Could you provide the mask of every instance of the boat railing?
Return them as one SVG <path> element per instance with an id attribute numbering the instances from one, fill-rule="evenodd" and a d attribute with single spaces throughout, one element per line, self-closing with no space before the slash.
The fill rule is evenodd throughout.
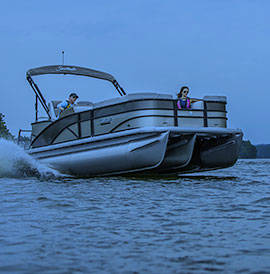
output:
<path id="1" fill-rule="evenodd" d="M 55 144 L 90 137 L 117 132 L 143 127 L 155 126 L 160 127 L 191 127 L 195 128 L 204 127 L 217 127 L 226 128 L 226 100 L 223 98 L 204 97 L 200 103 L 194 104 L 194 108 L 178 110 L 176 100 L 163 98 L 157 99 L 152 98 L 144 99 L 128 100 L 120 103 L 99 105 L 99 108 L 94 103 L 93 108 L 84 111 L 72 113 L 53 122 L 48 120 L 32 124 L 33 128 L 33 141 L 32 146 L 37 147 L 46 145 Z"/>
<path id="2" fill-rule="evenodd" d="M 30 145 L 31 141 L 31 135 L 30 137 L 26 136 L 23 136 L 23 133 L 26 133 L 31 134 L 32 130 L 19 129 L 17 140 L 17 145 L 18 145 L 24 148 L 24 149 L 28 149 Z"/>

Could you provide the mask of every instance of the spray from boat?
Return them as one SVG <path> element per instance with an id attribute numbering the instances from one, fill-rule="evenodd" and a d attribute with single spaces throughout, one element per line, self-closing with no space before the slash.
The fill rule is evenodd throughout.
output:
<path id="1" fill-rule="evenodd" d="M 13 142 L 4 139 L 0 139 L 0 178 L 21 178 L 34 177 L 42 179 L 49 179 L 58 178 L 62 176 L 60 173 L 41 163 L 31 157 L 24 149 Z"/>

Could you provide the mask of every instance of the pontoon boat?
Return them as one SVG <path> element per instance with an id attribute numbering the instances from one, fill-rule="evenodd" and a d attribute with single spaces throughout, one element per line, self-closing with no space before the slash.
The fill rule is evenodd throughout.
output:
<path id="1" fill-rule="evenodd" d="M 226 96 L 206 96 L 193 104 L 191 109 L 178 109 L 176 100 L 170 94 L 148 93 L 137 93 L 128 95 L 111 74 L 76 66 L 57 65 L 55 66 L 47 66 L 31 69 L 26 74 L 27 80 L 35 92 L 36 100 L 35 106 L 36 118 L 32 126 L 31 142 L 29 153 L 36 158 L 56 169 L 64 173 L 83 177 L 101 175 L 137 173 L 183 173 L 198 172 L 229 167 L 236 163 L 242 138 L 241 130 L 227 129 L 226 104 Z M 110 81 L 119 93 L 120 97 L 96 103 L 82 101 L 77 103 L 75 107 L 66 111 L 59 119 L 57 105 L 61 101 L 52 101 L 47 103 L 39 88 L 31 77 L 44 74 L 65 74 L 85 76 Z M 43 107 L 49 117 L 45 120 L 38 117 L 38 105 Z"/>

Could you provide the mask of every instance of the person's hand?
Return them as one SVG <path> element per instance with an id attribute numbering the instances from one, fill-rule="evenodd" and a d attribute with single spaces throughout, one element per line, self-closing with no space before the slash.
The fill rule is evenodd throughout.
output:
<path id="1" fill-rule="evenodd" d="M 204 101 L 202 99 L 192 98 L 190 98 L 190 102 L 192 103 L 200 101 Z"/>

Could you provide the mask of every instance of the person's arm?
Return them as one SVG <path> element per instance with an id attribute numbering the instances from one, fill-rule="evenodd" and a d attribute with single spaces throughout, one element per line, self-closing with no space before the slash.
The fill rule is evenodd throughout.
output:
<path id="1" fill-rule="evenodd" d="M 61 112 L 65 110 L 67 106 L 67 102 L 65 101 L 61 102 L 61 103 L 57 105 L 57 107 L 60 111 Z"/>
<path id="2" fill-rule="evenodd" d="M 200 101 L 204 101 L 202 99 L 192 98 L 190 98 L 190 102 L 192 103 Z"/>
<path id="3" fill-rule="evenodd" d="M 177 100 L 177 105 L 178 109 L 181 109 L 181 106 L 180 99 Z"/>

